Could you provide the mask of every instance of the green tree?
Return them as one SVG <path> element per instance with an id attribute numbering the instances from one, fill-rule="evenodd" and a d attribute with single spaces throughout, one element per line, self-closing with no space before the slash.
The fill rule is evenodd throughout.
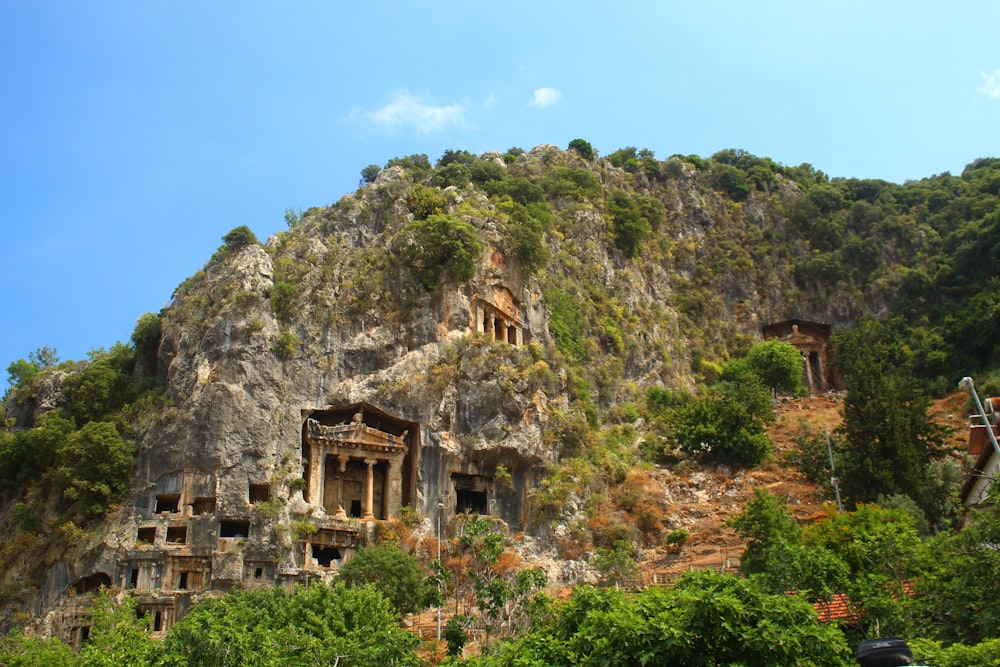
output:
<path id="1" fill-rule="evenodd" d="M 905 327 L 900 320 L 863 319 L 853 328 L 835 334 L 833 339 L 838 350 L 837 365 L 848 387 L 843 410 L 843 421 L 838 431 L 847 440 L 837 466 L 845 499 L 852 504 L 875 501 L 879 495 L 907 494 L 919 503 L 933 524 L 939 519 L 940 508 L 930 506 L 923 492 L 932 458 L 940 453 L 945 432 L 928 414 L 929 400 L 911 371 L 911 354 L 901 334 Z"/>
<path id="2" fill-rule="evenodd" d="M 593 147 L 588 141 L 578 138 L 570 141 L 568 145 L 568 150 L 574 151 L 587 160 L 592 160 L 595 156 Z"/>
<path id="3" fill-rule="evenodd" d="M 506 245 L 527 273 L 533 273 L 543 266 L 550 257 L 543 241 L 545 225 L 544 216 L 548 212 L 546 207 L 541 208 L 541 216 L 532 215 L 539 211 L 533 206 L 527 206 L 511 201 L 507 201 L 499 203 L 498 208 L 508 214 L 508 221 L 503 227 Z"/>
<path id="4" fill-rule="evenodd" d="M 959 641 L 968 644 L 974 644 L 989 639 L 1000 640 L 1000 577 L 995 576 L 1000 568 L 1000 515 L 991 510 L 972 511 L 966 528 L 956 533 L 942 533 L 928 540 L 919 554 L 921 576 L 914 578 L 913 616 L 921 632 L 925 636 L 947 642 Z M 1000 494 L 1000 488 L 994 483 L 994 504 Z"/>
<path id="5" fill-rule="evenodd" d="M 139 317 L 131 335 L 130 339 L 135 351 L 136 365 L 149 374 L 155 373 L 158 350 L 162 335 L 162 320 L 160 314 L 146 313 Z"/>
<path id="6" fill-rule="evenodd" d="M 462 651 L 468 640 L 468 635 L 462 624 L 469 621 L 469 617 L 457 615 L 454 615 L 448 619 L 441 637 L 445 639 L 447 646 L 447 652 L 449 656 L 457 656 L 461 655 Z"/>
<path id="7" fill-rule="evenodd" d="M 793 518 L 785 503 L 764 489 L 756 488 L 752 499 L 747 503 L 742 512 L 731 517 L 726 524 L 735 528 L 746 541 L 746 548 L 741 560 L 741 568 L 744 573 L 751 574 L 765 572 L 768 564 L 768 552 L 779 543 L 795 544 L 800 542 L 800 528 Z"/>
<path id="8" fill-rule="evenodd" d="M 415 220 L 423 220 L 434 214 L 439 214 L 445 211 L 447 204 L 447 200 L 438 188 L 429 187 L 418 183 L 413 188 L 407 198 L 407 205 L 408 209 L 414 216 Z"/>
<path id="9" fill-rule="evenodd" d="M 404 157 L 392 158 L 386 165 L 386 169 L 397 166 L 408 172 L 415 181 L 420 180 L 432 170 L 431 164 L 427 155 L 421 153 Z"/>
<path id="10" fill-rule="evenodd" d="M 56 349 L 44 346 L 28 354 L 28 359 L 18 359 L 7 366 L 8 380 L 8 387 L 2 399 L 7 398 L 14 389 L 27 385 L 42 371 L 59 363 Z"/>
<path id="11" fill-rule="evenodd" d="M 361 170 L 361 184 L 366 185 L 372 184 L 381 172 L 381 168 L 375 164 L 370 164 Z"/>
<path id="12" fill-rule="evenodd" d="M 106 592 L 101 591 L 95 603 L 92 612 L 93 625 L 89 637 L 80 654 L 80 664 L 84 667 L 118 667 L 122 665 L 141 667 L 158 665 L 162 647 L 159 642 L 152 639 L 149 632 L 150 627 L 148 615 L 138 615 L 136 598 L 126 596 L 119 604 Z"/>
<path id="13" fill-rule="evenodd" d="M 296 287 L 293 283 L 286 281 L 277 281 L 272 286 L 269 297 L 272 310 L 279 321 L 284 321 L 288 319 L 292 313 L 292 307 L 298 291 Z"/>
<path id="14" fill-rule="evenodd" d="M 682 451 L 710 460 L 730 463 L 750 467 L 762 464 L 771 452 L 771 444 L 766 432 L 766 426 L 775 420 L 770 394 L 755 375 L 745 372 L 737 379 L 719 383 L 706 394 L 670 410 L 668 418 L 671 439 Z"/>
<path id="15" fill-rule="evenodd" d="M 921 546 L 912 516 L 904 510 L 883 508 L 873 504 L 861 504 L 853 512 L 837 513 L 831 509 L 827 518 L 803 528 L 802 543 L 810 547 L 824 549 L 842 560 L 850 570 L 842 592 L 846 593 L 857 613 L 852 633 L 859 639 L 880 632 L 884 634 L 912 635 L 911 619 L 908 613 L 910 582 L 918 571 L 916 566 Z"/>
<path id="16" fill-rule="evenodd" d="M 606 585 L 612 585 L 616 588 L 632 589 L 639 583 L 639 569 L 634 559 L 635 550 L 632 544 L 624 540 L 617 540 L 612 547 L 599 547 L 592 561 L 595 568 L 601 575 L 602 582 Z"/>
<path id="17" fill-rule="evenodd" d="M 224 243 L 224 247 L 230 250 L 237 250 L 250 245 L 258 244 L 259 242 L 253 232 L 245 224 L 232 229 L 222 237 Z"/>
<path id="18" fill-rule="evenodd" d="M 82 426 L 90 421 L 98 421 L 107 418 L 133 398 L 136 392 L 131 376 L 135 361 L 135 353 L 133 347 L 118 343 L 109 351 L 96 351 L 91 353 L 91 359 L 79 372 L 71 374 L 64 380 L 62 390 L 68 402 L 67 410 L 76 420 L 78 426 Z"/>
<path id="19" fill-rule="evenodd" d="M 627 257 L 635 257 L 644 241 L 652 231 L 652 227 L 647 219 L 643 217 L 639 208 L 633 200 L 625 193 L 617 190 L 612 193 L 607 205 L 613 228 L 616 246 L 624 252 Z"/>
<path id="20" fill-rule="evenodd" d="M 388 665 L 418 665 L 419 661 L 412 649 L 420 642 L 416 635 L 398 627 L 396 612 L 386 598 L 373 588 L 349 588 L 339 585 L 331 587 L 315 581 L 307 588 L 298 586 L 291 594 L 280 588 L 264 588 L 239 591 L 195 605 L 183 619 L 169 631 L 164 642 L 165 664 L 174 667 L 215 667 L 219 665 L 241 665 L 247 667 L 270 667 L 274 665 L 350 665 L 360 667 L 384 667 Z"/>
<path id="21" fill-rule="evenodd" d="M 21 629 L 15 629 L 0 640 L 0 663 L 8 667 L 73 667 L 78 664 L 76 655 L 71 647 L 54 638 L 45 638 L 29 635 L 25 635 Z"/>
<path id="22" fill-rule="evenodd" d="M 62 410 L 53 410 L 40 414 L 33 427 L 23 431 L 7 430 L 0 432 L 0 483 L 5 489 L 10 490 L 43 484 L 52 478 L 52 471 L 58 460 L 57 456 L 62 444 L 71 436 L 75 428 L 74 422 L 64 414 Z"/>
<path id="23" fill-rule="evenodd" d="M 81 514 L 87 517 L 99 516 L 108 512 L 114 504 L 123 498 L 131 478 L 134 455 L 134 445 L 120 436 L 114 424 L 107 422 L 89 422 L 66 438 L 57 449 L 58 470 L 67 500 L 78 504 Z"/>
<path id="24" fill-rule="evenodd" d="M 419 611 L 422 607 L 427 595 L 425 578 L 419 563 L 415 557 L 400 550 L 397 545 L 386 543 L 361 549 L 346 563 L 340 569 L 339 580 L 349 587 L 357 587 L 372 586 L 386 597 L 397 611 L 400 616 Z"/>
<path id="25" fill-rule="evenodd" d="M 453 216 L 442 214 L 433 214 L 424 220 L 415 220 L 404 229 L 409 241 L 402 250 L 402 258 L 424 288 L 436 293 L 440 288 L 442 280 L 458 283 L 474 277 L 478 261 L 484 249 L 474 226 Z"/>
<path id="26" fill-rule="evenodd" d="M 854 664 L 851 651 L 839 629 L 819 623 L 812 605 L 800 597 L 766 592 L 755 581 L 707 571 L 687 573 L 672 587 L 651 587 L 639 593 L 627 595 L 613 589 L 597 590 L 585 587 L 576 589 L 571 600 L 556 609 L 550 620 L 538 622 L 530 632 L 516 640 L 500 646 L 496 653 L 464 663 L 470 665 L 576 666 L 621 665 L 739 665 L 747 667 L 764 667 L 768 665 L 809 665 L 813 667 L 845 667 Z"/>
<path id="27" fill-rule="evenodd" d="M 773 339 L 755 343 L 744 358 L 739 362 L 750 372 L 758 376 L 766 387 L 790 395 L 799 395 L 803 393 L 803 365 L 801 353 L 792 345 L 786 342 Z"/>

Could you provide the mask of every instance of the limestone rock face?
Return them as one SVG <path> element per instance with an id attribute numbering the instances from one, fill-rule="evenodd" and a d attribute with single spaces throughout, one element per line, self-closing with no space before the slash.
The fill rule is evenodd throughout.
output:
<path id="1" fill-rule="evenodd" d="M 150 418 L 138 444 L 135 479 L 125 504 L 94 530 L 101 539 L 83 544 L 50 571 L 35 612 L 52 611 L 74 589 L 82 593 L 104 583 L 139 591 L 141 608 L 163 614 L 167 626 L 197 597 L 236 586 L 272 585 L 328 576 L 364 542 L 375 521 L 389 518 L 404 505 L 444 523 L 465 510 L 494 516 L 512 528 L 531 527 L 531 494 L 549 464 L 559 460 L 572 425 L 636 398 L 645 386 L 689 387 L 703 356 L 724 357 L 729 340 L 751 340 L 765 323 L 793 316 L 837 324 L 876 307 L 877 297 L 862 304 L 839 293 L 811 299 L 794 285 L 790 267 L 726 240 L 748 226 L 780 228 L 785 222 L 763 195 L 738 205 L 701 186 L 692 166 L 672 159 L 658 182 L 543 145 L 509 163 L 496 154 L 486 160 L 546 194 L 542 244 L 549 262 L 529 271 L 518 258 L 516 216 L 524 214 L 508 199 L 487 196 L 482 188 L 451 184 L 438 189 L 440 212 L 473 225 L 484 248 L 471 278 L 451 281 L 445 274 L 433 290 L 420 282 L 404 259 L 413 240 L 414 177 L 398 165 L 383 170 L 374 182 L 329 207 L 307 211 L 298 225 L 260 245 L 221 249 L 208 265 L 179 287 L 163 315 L 157 362 L 169 405 Z M 657 236 L 633 259 L 617 249 L 602 188 L 626 187 L 637 202 L 656 199 L 664 213 Z M 33 403 L 35 413 L 59 405 L 58 375 Z M 593 574 L 569 563 L 566 576 Z M 794 184 L 777 182 L 794 196 Z"/>

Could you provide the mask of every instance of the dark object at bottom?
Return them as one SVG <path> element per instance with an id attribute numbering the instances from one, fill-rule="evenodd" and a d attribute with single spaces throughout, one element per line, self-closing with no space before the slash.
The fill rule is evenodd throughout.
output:
<path id="1" fill-rule="evenodd" d="M 904 639 L 893 637 L 880 638 L 867 640 L 859 645 L 857 651 L 857 659 L 862 667 L 896 667 L 912 665 L 912 654 Z"/>

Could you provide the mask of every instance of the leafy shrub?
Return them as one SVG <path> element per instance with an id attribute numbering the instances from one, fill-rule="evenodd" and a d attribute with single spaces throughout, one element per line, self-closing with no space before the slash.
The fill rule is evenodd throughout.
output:
<path id="1" fill-rule="evenodd" d="M 59 361 L 56 349 L 45 346 L 29 353 L 28 360 L 19 359 L 11 363 L 7 368 L 9 386 L 8 391 L 19 386 L 26 385 L 44 369 L 57 365 Z"/>
<path id="2" fill-rule="evenodd" d="M 477 161 L 477 157 L 468 151 L 460 150 L 446 149 L 435 165 L 438 170 L 449 166 L 455 164 L 462 166 L 469 167 Z"/>
<path id="3" fill-rule="evenodd" d="M 474 276 L 478 261 L 485 247 L 479 240 L 476 228 L 469 223 L 449 215 L 434 214 L 425 219 L 412 222 L 404 230 L 411 240 L 402 249 L 402 259 L 423 287 L 435 293 L 439 290 L 442 279 L 455 282 L 467 281 Z"/>
<path id="4" fill-rule="evenodd" d="M 378 165 L 370 164 L 361 170 L 361 184 L 368 185 L 374 182 L 381 172 L 381 169 Z"/>
<path id="5" fill-rule="evenodd" d="M 587 160 L 592 160 L 594 157 L 594 150 L 590 143 L 582 139 L 576 138 L 578 139 L 571 140 L 568 145 L 568 150 L 574 151 Z"/>
<path id="6" fill-rule="evenodd" d="M 736 529 L 746 541 L 746 549 L 741 559 L 741 569 L 746 574 L 763 572 L 767 566 L 767 551 L 776 543 L 780 541 L 795 543 L 800 540 L 801 531 L 784 501 L 778 498 L 765 489 L 756 488 L 752 499 L 747 503 L 742 512 L 727 520 L 727 525 Z"/>
<path id="7" fill-rule="evenodd" d="M 363 587 L 370 586 L 382 593 L 390 602 L 400 616 L 421 610 L 425 594 L 425 579 L 419 563 L 415 557 L 400 550 L 397 546 L 390 543 L 360 549 L 352 558 L 341 567 L 338 579 L 349 587 Z"/>
<path id="8" fill-rule="evenodd" d="M 506 202 L 500 204 L 499 208 L 508 214 L 508 219 L 503 228 L 506 244 L 513 256 L 518 260 L 525 272 L 529 274 L 535 272 L 547 262 L 549 255 L 543 241 L 545 223 L 530 213 L 531 209 L 515 202 Z"/>
<path id="9" fill-rule="evenodd" d="M 71 501 L 79 504 L 79 512 L 86 517 L 95 517 L 107 513 L 116 502 L 123 498 L 131 478 L 134 448 L 132 443 L 124 440 L 111 422 L 89 422 L 66 439 L 58 449 L 57 456 L 61 463 L 58 472 L 65 489 L 63 494 Z"/>
<path id="10" fill-rule="evenodd" d="M 450 656 L 459 656 L 468 640 L 468 636 L 462 624 L 472 622 L 469 617 L 456 614 L 449 618 L 442 633 L 447 645 L 447 654 Z"/>
<path id="11" fill-rule="evenodd" d="M 652 227 L 647 219 L 643 217 L 637 205 L 627 194 L 621 191 L 614 191 L 608 202 L 608 211 L 611 218 L 615 241 L 615 245 L 624 252 L 627 257 L 635 257 L 638 253 L 642 243 L 651 232 Z"/>
<path id="12" fill-rule="evenodd" d="M 584 169 L 576 169 L 565 167 L 557 167 L 550 172 L 544 184 L 544 191 L 551 196 L 582 201 L 588 199 L 599 199 L 602 193 L 600 182 L 597 176 L 591 171 Z"/>
<path id="13" fill-rule="evenodd" d="M 134 396 L 134 389 L 131 382 L 131 373 L 134 366 L 134 352 L 131 347 L 118 343 L 109 351 L 95 351 L 91 353 L 92 359 L 81 372 L 68 376 L 63 383 L 63 392 L 68 401 L 67 410 L 76 420 L 78 428 L 89 421 L 100 421 L 120 408 Z"/>
<path id="14" fill-rule="evenodd" d="M 759 465 L 766 460 L 771 450 L 771 444 L 764 428 L 775 418 L 769 393 L 754 376 L 747 376 L 738 383 L 721 383 L 708 395 L 697 398 L 673 410 L 670 419 L 672 438 L 681 451 L 707 459 L 750 467 Z"/>
<path id="15" fill-rule="evenodd" d="M 272 310 L 279 321 L 285 321 L 292 313 L 292 306 L 297 293 L 297 288 L 293 283 L 286 281 L 279 281 L 274 283 L 270 291 L 270 302 Z"/>
<path id="16" fill-rule="evenodd" d="M 253 232 L 245 225 L 241 225 L 231 230 L 226 234 L 222 238 L 225 248 L 229 250 L 237 250 L 250 245 L 258 244 L 259 242 Z"/>
<path id="17" fill-rule="evenodd" d="M 743 371 L 749 372 L 757 376 L 766 387 L 792 396 L 804 394 L 803 377 L 803 365 L 801 353 L 791 344 L 780 340 L 772 339 L 754 344 L 744 358 L 738 362 L 727 365 L 723 378 L 736 377 Z"/>
<path id="18" fill-rule="evenodd" d="M 490 196 L 507 196 L 516 202 L 526 206 L 533 203 L 545 201 L 545 192 L 542 187 L 521 176 L 511 176 L 501 180 L 489 181 L 483 185 Z"/>
<path id="19" fill-rule="evenodd" d="M 664 538 L 664 542 L 667 546 L 678 547 L 686 543 L 690 536 L 688 530 L 681 528 L 670 531 Z"/>
<path id="20" fill-rule="evenodd" d="M 298 343 L 298 339 L 293 332 L 287 330 L 280 333 L 271 348 L 272 353 L 280 359 L 286 360 L 291 358 L 295 354 Z"/>
<path id="21" fill-rule="evenodd" d="M 473 182 L 480 184 L 492 181 L 502 181 L 506 176 L 507 172 L 504 166 L 491 159 L 484 160 L 480 159 L 475 161 L 470 167 L 470 177 Z"/>
<path id="22" fill-rule="evenodd" d="M 383 595 L 373 589 L 329 586 L 321 582 L 311 582 L 308 587 L 298 586 L 292 591 L 266 587 L 238 591 L 194 605 L 185 617 L 169 631 L 163 645 L 166 656 L 165 664 L 200 666 L 217 665 L 244 665 L 248 666 L 309 664 L 326 665 L 345 664 L 344 657 L 350 656 L 349 664 L 358 667 L 412 666 L 418 664 L 413 648 L 421 642 L 413 633 L 399 628 L 395 611 Z M 107 664 L 148 664 L 128 661 Z"/>
<path id="23" fill-rule="evenodd" d="M 606 157 L 615 167 L 622 168 L 626 171 L 633 173 L 637 172 L 640 168 L 640 163 L 638 157 L 637 152 L 635 147 L 626 147 L 613 152 Z"/>
<path id="24" fill-rule="evenodd" d="M 407 198 L 407 208 L 414 216 L 415 220 L 423 220 L 434 214 L 439 214 L 445 211 L 447 204 L 447 200 L 439 189 L 425 186 L 420 184 L 416 184 Z"/>
<path id="25" fill-rule="evenodd" d="M 396 166 L 400 167 L 405 171 L 409 173 L 414 180 L 419 180 L 432 170 L 431 164 L 426 154 L 414 154 L 409 156 L 390 159 L 386 165 L 386 169 Z"/>
<path id="26" fill-rule="evenodd" d="M 582 311 L 578 300 L 562 290 L 553 290 L 545 295 L 550 314 L 549 330 L 558 348 L 571 360 L 578 363 L 584 361 L 587 356 L 582 340 L 589 330 L 586 314 Z"/>
<path id="27" fill-rule="evenodd" d="M 454 162 L 435 170 L 432 177 L 432 182 L 442 188 L 451 186 L 460 187 L 469 183 L 472 177 L 470 168 L 464 164 Z"/>
<path id="28" fill-rule="evenodd" d="M 136 359 L 141 361 L 150 369 L 155 368 L 158 349 L 162 333 L 162 322 L 160 314 L 146 313 L 138 318 L 136 325 L 131 335 L 131 341 L 134 347 Z"/>
<path id="29" fill-rule="evenodd" d="M 711 168 L 713 185 L 719 190 L 727 194 L 735 201 L 742 201 L 746 199 L 750 192 L 750 185 L 745 172 L 738 168 L 723 163 L 721 164 L 713 163 Z"/>

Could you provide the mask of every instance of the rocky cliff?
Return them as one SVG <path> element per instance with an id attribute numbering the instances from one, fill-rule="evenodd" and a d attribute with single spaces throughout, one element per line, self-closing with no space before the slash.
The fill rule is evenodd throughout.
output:
<path id="1" fill-rule="evenodd" d="M 164 407 L 141 417 L 134 475 L 124 504 L 60 554 L 48 554 L 44 571 L 9 556 L 4 583 L 25 585 L 24 608 L 35 615 L 58 609 L 50 618 L 69 637 L 77 617 L 66 601 L 104 584 L 136 589 L 164 628 L 202 593 L 243 585 L 287 583 L 330 574 L 386 520 L 408 507 L 430 526 L 466 510 L 491 515 L 512 529 L 538 531 L 531 499 L 549 465 L 575 450 L 604 423 L 612 423 L 649 385 L 684 390 L 757 338 L 766 323 L 795 318 L 841 326 L 858 315 L 883 310 L 885 285 L 876 277 L 865 285 L 829 284 L 800 270 L 809 245 L 793 230 L 788 213 L 802 195 L 796 180 L 774 169 L 735 197 L 716 173 L 679 158 L 625 164 L 540 145 L 529 152 L 465 157 L 434 169 L 401 159 L 333 206 L 311 209 L 266 243 L 230 243 L 181 286 L 162 315 L 155 374 L 165 389 Z M 447 246 L 456 229 L 475 231 L 462 247 Z M 471 271 L 459 270 L 455 257 L 475 248 Z M 878 266 L 891 267 L 896 259 L 885 249 Z M 23 421 L 44 407 L 21 405 Z M 444 236 L 426 236 L 430 223 Z"/>

